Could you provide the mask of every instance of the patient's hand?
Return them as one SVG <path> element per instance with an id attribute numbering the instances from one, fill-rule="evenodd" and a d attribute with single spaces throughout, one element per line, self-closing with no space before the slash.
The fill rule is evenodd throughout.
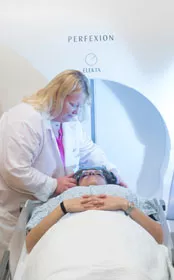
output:
<path id="1" fill-rule="evenodd" d="M 77 212 L 81 212 L 87 210 L 91 210 L 91 209 L 95 210 L 99 208 L 97 207 L 101 207 L 105 205 L 104 204 L 103 198 L 98 197 L 93 195 L 86 195 L 84 196 L 79 198 L 75 198 L 66 200 L 64 200 L 64 205 L 68 213 L 69 211 L 70 213 Z"/>
<path id="2" fill-rule="evenodd" d="M 125 199 L 125 198 L 114 196 L 104 195 L 100 195 L 96 197 L 103 199 L 101 200 L 103 200 L 103 205 L 99 206 L 101 205 L 97 206 L 98 211 L 99 210 L 107 210 L 112 211 L 121 210 L 125 211 L 128 207 L 128 200 Z"/>

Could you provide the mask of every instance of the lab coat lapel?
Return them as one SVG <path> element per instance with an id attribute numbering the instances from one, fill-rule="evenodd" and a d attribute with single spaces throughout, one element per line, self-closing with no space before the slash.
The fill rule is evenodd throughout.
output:
<path id="1" fill-rule="evenodd" d="M 78 169 L 79 157 L 79 151 L 76 127 L 76 123 L 74 122 L 66 122 L 68 123 L 63 123 L 63 141 L 65 157 L 65 163 L 66 169 L 65 167 L 66 174 L 69 174 L 74 172 Z"/>
<path id="2" fill-rule="evenodd" d="M 59 126 L 56 125 L 56 122 L 53 122 L 49 120 L 44 120 L 44 125 L 46 130 L 46 134 L 51 138 L 52 148 L 55 152 L 56 161 L 57 163 L 57 167 L 56 171 L 54 175 L 54 177 L 57 177 L 64 176 L 65 172 L 64 167 L 62 162 L 60 152 L 57 143 L 56 138 L 58 134 Z"/>

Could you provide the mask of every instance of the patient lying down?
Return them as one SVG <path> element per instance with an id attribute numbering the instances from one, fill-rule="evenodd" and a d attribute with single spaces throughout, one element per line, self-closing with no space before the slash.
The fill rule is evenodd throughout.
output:
<path id="1" fill-rule="evenodd" d="M 41 206 L 37 207 L 33 212 L 27 227 L 26 247 L 29 254 L 23 279 L 27 280 L 56 279 L 67 279 L 71 280 L 78 279 L 84 280 L 89 279 L 95 280 L 100 279 L 130 279 L 138 280 L 149 279 L 158 280 L 169 279 L 168 255 L 166 249 L 163 245 L 158 245 L 163 243 L 163 235 L 160 223 L 156 221 L 158 218 L 158 206 L 154 200 L 150 200 L 139 198 L 128 189 L 116 185 L 116 179 L 113 174 L 102 168 L 91 169 L 78 171 L 75 175 L 77 182 L 77 186 L 66 191 L 57 197 L 52 198 Z"/>

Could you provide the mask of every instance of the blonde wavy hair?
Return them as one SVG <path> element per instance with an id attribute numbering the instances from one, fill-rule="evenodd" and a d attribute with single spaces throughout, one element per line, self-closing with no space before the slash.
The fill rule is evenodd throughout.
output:
<path id="1" fill-rule="evenodd" d="M 59 74 L 54 78 L 42 89 L 28 97 L 23 98 L 23 102 L 27 103 L 33 106 L 38 111 L 46 113 L 47 116 L 51 119 L 58 116 L 61 112 L 63 107 L 64 101 L 67 96 L 71 94 L 83 93 L 85 96 L 86 101 L 90 99 L 89 84 L 87 77 L 82 73 L 80 71 L 74 70 L 68 70 L 64 71 Z"/>

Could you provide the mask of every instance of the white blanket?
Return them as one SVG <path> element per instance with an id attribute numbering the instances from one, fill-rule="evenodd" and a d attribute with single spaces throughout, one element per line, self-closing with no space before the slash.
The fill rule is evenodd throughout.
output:
<path id="1" fill-rule="evenodd" d="M 162 245 L 158 245 L 152 236 L 130 218 L 126 216 L 121 212 L 97 211 L 91 211 L 73 214 L 69 214 L 64 217 L 47 232 L 33 249 L 27 259 L 26 266 L 22 280 L 77 280 L 163 280 L 174 279 L 169 277 L 173 272 L 168 255 L 167 248 Z"/>

